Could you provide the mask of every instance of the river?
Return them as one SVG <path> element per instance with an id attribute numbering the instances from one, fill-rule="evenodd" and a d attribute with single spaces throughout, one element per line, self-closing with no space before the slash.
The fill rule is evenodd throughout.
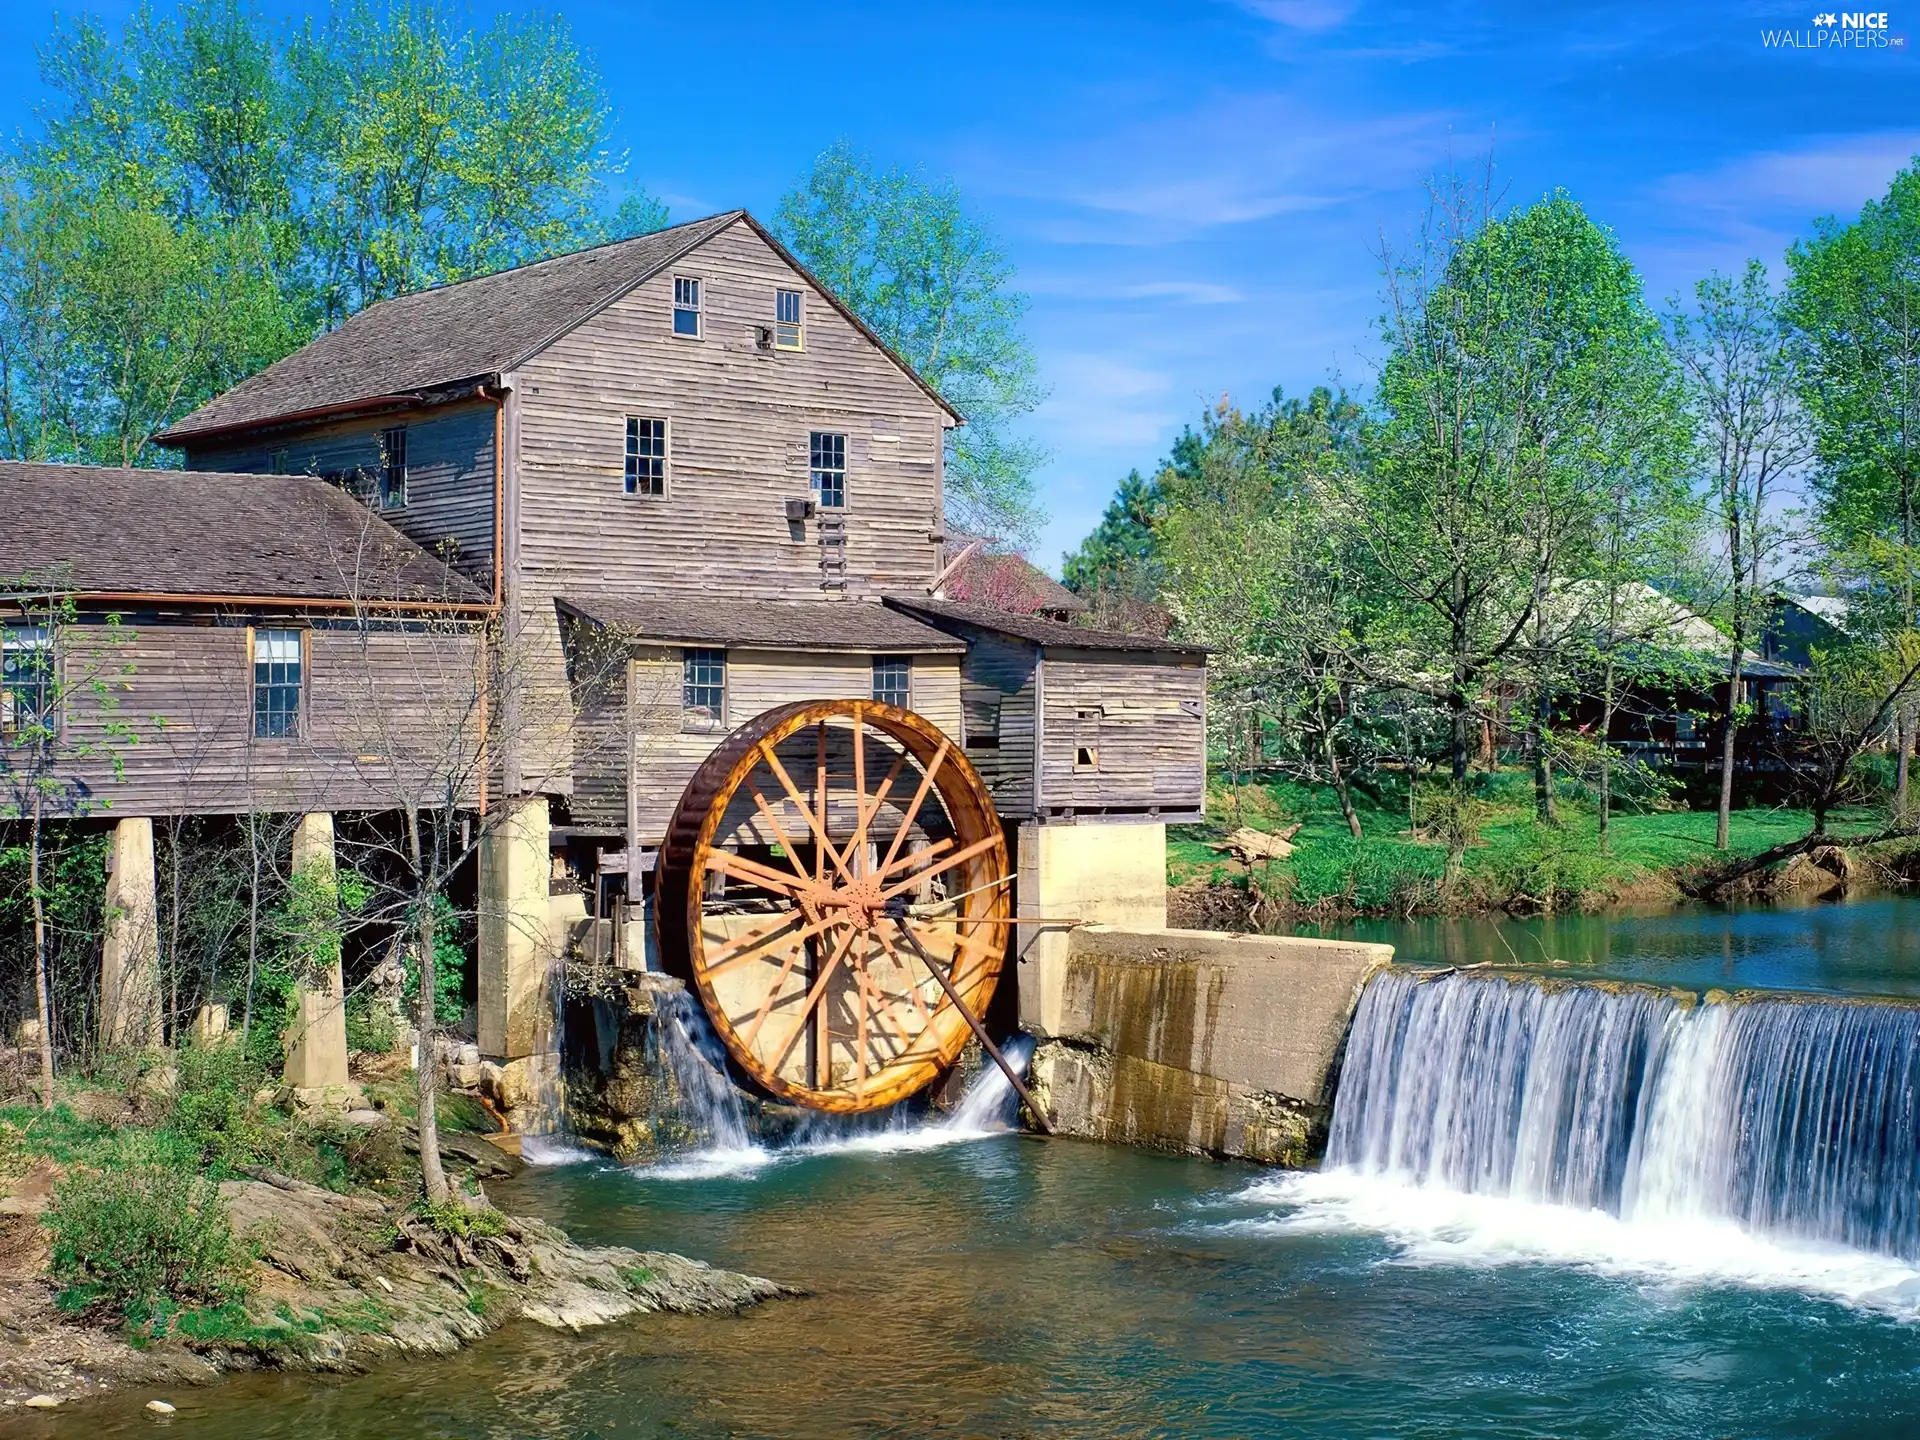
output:
<path id="1" fill-rule="evenodd" d="M 1920 1238 L 1913 1111 L 1920 1014 L 1825 1005 L 1692 1009 L 1658 996 L 1582 989 L 1547 993 L 1494 976 L 1459 975 L 1423 986 L 1402 975 L 1371 987 L 1356 1025 L 1328 1171 L 1290 1175 L 1062 1140 L 917 1132 L 643 1171 L 589 1160 L 537 1171 L 494 1192 L 505 1206 L 550 1217 L 584 1239 L 673 1249 L 794 1283 L 810 1293 L 726 1320 L 657 1317 L 573 1336 L 514 1326 L 461 1355 L 350 1378 L 246 1375 L 201 1392 L 171 1392 L 174 1428 L 210 1440 L 357 1437 L 1090 1437 L 1557 1437 L 1882 1436 L 1920 1431 Z M 1920 992 L 1905 900 L 1851 906 L 1617 917 L 1603 943 L 1586 920 L 1460 930 L 1430 958 L 1469 962 L 1528 939 L 1561 975 L 1604 973 L 1692 986 L 1791 983 L 1826 990 Z M 9 1437 L 149 1435 L 143 1392 L 44 1417 L 8 1417 Z M 1825 1143 L 1843 1090 L 1852 1149 Z M 1890 1080 L 1871 1095 L 1846 1079 L 1858 1073 Z M 1778 1165 L 1746 1165 L 1762 1141 Z"/>

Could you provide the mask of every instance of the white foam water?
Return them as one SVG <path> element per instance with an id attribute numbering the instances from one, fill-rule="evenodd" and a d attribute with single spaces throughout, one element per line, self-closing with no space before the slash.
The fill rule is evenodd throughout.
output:
<path id="1" fill-rule="evenodd" d="M 1394 970 L 1372 980 L 1357 1012 L 1335 1107 L 1325 1172 L 1260 1180 L 1235 1199 L 1269 1212 L 1223 1223 L 1247 1233 L 1377 1233 L 1404 1263 L 1559 1263 L 1662 1282 L 1792 1288 L 1920 1320 L 1920 1013 L 1906 1006 L 1766 999 L 1694 1006 L 1662 993 L 1462 975 L 1434 979 Z"/>
<path id="2" fill-rule="evenodd" d="M 740 1116 L 738 1137 L 715 1128 L 716 1144 L 635 1170 L 649 1179 L 694 1181 L 748 1177 L 778 1162 L 835 1154 L 883 1154 L 922 1151 L 1006 1134 L 1016 1127 L 1018 1100 L 1009 1081 L 997 1066 L 988 1064 L 974 1078 L 958 1106 L 946 1116 L 927 1118 L 895 1112 L 882 1116 L 844 1119 L 823 1114 L 812 1117 L 784 1143 L 773 1147 L 745 1140 L 745 1123 L 739 1100 L 717 1065 L 709 1067 L 712 1081 L 725 1088 L 734 1113 Z M 1015 1073 L 1023 1073 L 1033 1051 L 1032 1037 L 1017 1035 L 1001 1049 Z M 708 1081 L 694 1080 L 701 1093 L 709 1093 Z M 684 1092 L 690 1077 L 676 1068 Z M 704 1050 L 693 1052 L 704 1062 Z"/>

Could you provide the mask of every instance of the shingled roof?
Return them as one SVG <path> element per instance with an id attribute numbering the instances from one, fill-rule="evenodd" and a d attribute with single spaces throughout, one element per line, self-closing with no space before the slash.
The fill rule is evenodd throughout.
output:
<path id="1" fill-rule="evenodd" d="M 639 638 L 706 646 L 884 653 L 961 653 L 966 647 L 955 638 L 876 603 L 849 601 L 750 602 L 648 597 L 630 594 L 568 595 L 560 602 L 567 610 L 596 623 L 620 628 Z"/>
<path id="2" fill-rule="evenodd" d="M 383 402 L 412 402 L 431 392 L 487 381 L 515 367 L 737 221 L 750 226 L 944 410 L 962 417 L 744 210 L 734 210 L 623 241 L 613 242 L 477 278 L 408 294 L 369 306 L 326 334 L 227 391 L 154 438 L 162 445 L 180 446 L 202 437 L 282 420 L 346 411 Z"/>
<path id="3" fill-rule="evenodd" d="M 989 631 L 1047 648 L 1150 652 L 1198 655 L 1207 653 L 1205 647 L 1175 641 L 1074 625 L 1027 614 L 1018 614 L 988 606 L 918 597 L 888 596 L 885 604 L 936 626 L 956 625 Z"/>
<path id="4" fill-rule="evenodd" d="M 489 597 L 337 487 L 313 477 L 110 468 L 0 461 L 0 582 L 29 577 L 86 595 L 121 597 L 196 597 L 212 599 L 341 600 L 483 605 Z"/>

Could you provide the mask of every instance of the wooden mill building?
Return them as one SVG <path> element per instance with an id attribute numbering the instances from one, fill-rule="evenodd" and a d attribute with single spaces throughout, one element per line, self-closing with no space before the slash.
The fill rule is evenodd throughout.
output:
<path id="1" fill-rule="evenodd" d="M 542 978 L 566 926 L 642 902 L 663 826 L 694 768 L 735 725 L 782 701 L 854 697 L 886 699 L 921 713 L 967 749 L 1018 836 L 1023 893 L 1077 905 L 1076 918 L 1164 924 L 1164 824 L 1200 815 L 1204 801 L 1204 667 L 1199 651 L 946 599 L 942 472 L 946 432 L 964 419 L 743 210 L 377 304 L 201 408 L 160 436 L 195 474 L 153 478 L 158 485 L 356 498 L 387 533 L 451 575 L 445 593 L 498 614 L 500 676 L 511 678 L 492 796 L 516 815 L 482 864 L 480 1048 L 511 1060 L 539 1050 Z M 1022 935 L 1021 1009 L 1031 1024 L 1045 1024 L 1043 967 L 1050 938 Z M 201 804 L 197 788 L 130 788 L 113 808 L 127 816 Z M 236 545 L 262 523 L 256 506 L 227 525 Z"/>

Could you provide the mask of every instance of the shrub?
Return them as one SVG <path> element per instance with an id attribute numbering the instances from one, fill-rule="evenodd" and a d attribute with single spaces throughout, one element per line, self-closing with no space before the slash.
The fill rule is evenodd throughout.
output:
<path id="1" fill-rule="evenodd" d="M 395 1050 L 401 1030 L 391 1008 L 378 997 L 358 992 L 348 999 L 345 1011 L 345 1024 L 348 1046 L 351 1051 L 374 1054 L 387 1054 Z"/>
<path id="2" fill-rule="evenodd" d="M 252 1097 L 265 1076 L 253 1058 L 234 1043 L 209 1046 L 184 1045 L 177 1054 L 178 1078 L 168 1125 L 207 1167 L 221 1171 L 255 1160 L 267 1145 L 263 1120 L 252 1107 Z"/>
<path id="3" fill-rule="evenodd" d="M 52 1237 L 51 1273 L 64 1285 L 58 1303 L 70 1312 L 115 1312 L 131 1325 L 144 1322 L 157 1308 L 185 1303 L 219 1305 L 237 1301 L 247 1291 L 245 1267 L 216 1188 L 192 1173 L 165 1162 L 157 1152 L 135 1152 L 101 1170 L 73 1172 L 59 1182 L 42 1221 Z"/>

